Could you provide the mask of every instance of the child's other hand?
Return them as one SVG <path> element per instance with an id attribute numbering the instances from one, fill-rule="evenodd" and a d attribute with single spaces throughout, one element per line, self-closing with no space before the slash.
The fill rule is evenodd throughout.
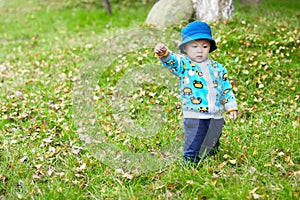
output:
<path id="1" fill-rule="evenodd" d="M 155 54 L 159 57 L 163 57 L 167 52 L 167 48 L 164 44 L 160 43 L 156 45 L 154 50 Z"/>
<path id="2" fill-rule="evenodd" d="M 230 114 L 230 119 L 232 120 L 236 120 L 238 116 L 238 111 L 231 111 Z"/>

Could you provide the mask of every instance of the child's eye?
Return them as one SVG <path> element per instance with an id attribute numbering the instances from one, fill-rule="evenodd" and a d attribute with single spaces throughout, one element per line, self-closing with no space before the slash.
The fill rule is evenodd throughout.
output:
<path id="1" fill-rule="evenodd" d="M 204 45 L 203 48 L 208 48 L 208 45 Z"/>

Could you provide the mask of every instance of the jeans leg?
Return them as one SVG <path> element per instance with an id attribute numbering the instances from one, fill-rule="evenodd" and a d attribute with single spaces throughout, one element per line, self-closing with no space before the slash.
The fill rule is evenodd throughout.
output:
<path id="1" fill-rule="evenodd" d="M 184 119 L 185 140 L 184 147 L 184 162 L 190 161 L 196 163 L 200 162 L 199 152 L 206 136 L 209 125 L 210 120 L 208 119 L 197 119 L 188 118 Z"/>
<path id="2" fill-rule="evenodd" d="M 215 153 L 215 151 L 217 151 L 220 144 L 219 140 L 221 136 L 223 127 L 225 122 L 224 119 L 211 119 L 210 122 L 205 139 L 204 139 L 203 143 L 199 152 L 200 156 L 203 156 L 207 154 L 211 154 L 211 155 Z"/>

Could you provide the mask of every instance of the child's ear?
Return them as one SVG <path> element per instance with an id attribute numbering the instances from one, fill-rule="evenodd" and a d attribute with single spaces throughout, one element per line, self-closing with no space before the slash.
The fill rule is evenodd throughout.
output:
<path id="1" fill-rule="evenodd" d="M 186 54 L 186 45 L 183 45 L 182 48 L 182 53 Z"/>

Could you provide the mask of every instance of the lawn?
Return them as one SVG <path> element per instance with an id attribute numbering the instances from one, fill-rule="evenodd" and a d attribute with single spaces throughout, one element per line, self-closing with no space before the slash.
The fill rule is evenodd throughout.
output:
<path id="1" fill-rule="evenodd" d="M 239 119 L 233 123 L 225 114 L 226 123 L 221 140 L 221 146 L 218 155 L 202 160 L 198 168 L 181 170 L 181 157 L 183 141 L 182 120 L 176 79 L 160 66 L 153 52 L 154 44 L 164 41 L 174 52 L 180 41 L 180 26 L 170 27 L 164 30 L 157 30 L 143 24 L 153 3 L 124 1 L 120 4 L 112 3 L 113 15 L 107 15 L 98 0 L 46 0 L 40 1 L 0 0 L 0 118 L 0 199 L 300 199 L 300 126 L 299 108 L 300 94 L 300 29 L 300 2 L 296 0 L 281 1 L 265 0 L 260 7 L 251 7 L 235 3 L 235 16 L 231 19 L 210 24 L 219 48 L 210 56 L 226 66 L 239 104 Z"/>

